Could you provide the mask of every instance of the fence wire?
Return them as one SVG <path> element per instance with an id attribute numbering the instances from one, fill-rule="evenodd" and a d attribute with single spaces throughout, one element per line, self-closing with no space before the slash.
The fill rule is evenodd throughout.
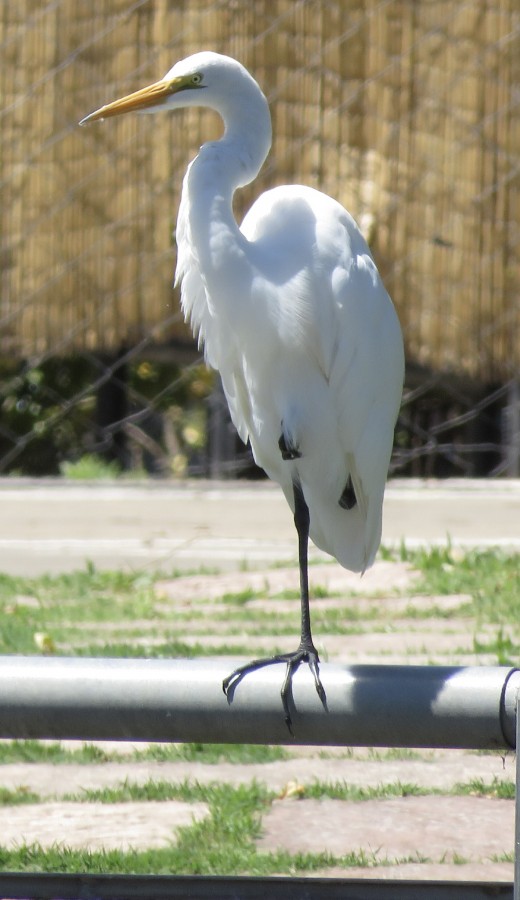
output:
<path id="1" fill-rule="evenodd" d="M 296 0 L 227 0 L 171 2 L 167 0 L 40 1 L 3 5 L 0 14 L 0 182 L 3 188 L 0 221 L 0 472 L 40 475 L 95 473 L 100 458 L 117 470 L 137 470 L 159 475 L 258 476 L 248 451 L 234 435 L 218 380 L 206 370 L 182 319 L 172 281 L 176 250 L 172 238 L 183 172 L 200 144 L 218 134 L 218 126 L 206 112 L 188 111 L 179 119 L 126 117 L 103 127 L 78 130 L 77 121 L 96 106 L 160 77 L 178 58 L 206 47 L 236 56 L 251 69 L 268 95 L 273 115 L 274 142 L 270 157 L 255 184 L 241 192 L 236 206 L 239 217 L 260 191 L 283 182 L 305 182 L 328 192 L 344 203 L 361 225 L 401 317 L 407 352 L 407 376 L 392 465 L 393 474 L 439 477 L 520 474 L 520 239 L 520 12 L 514 0 Z"/>

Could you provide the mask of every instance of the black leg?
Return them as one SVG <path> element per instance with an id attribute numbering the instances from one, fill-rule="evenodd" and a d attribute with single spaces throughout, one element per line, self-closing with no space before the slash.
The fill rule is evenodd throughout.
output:
<path id="1" fill-rule="evenodd" d="M 286 671 L 281 690 L 281 696 L 285 719 L 288 729 L 292 734 L 292 724 L 289 706 L 293 675 L 302 662 L 307 662 L 313 675 L 318 696 L 326 709 L 326 697 L 319 673 L 319 656 L 314 646 L 311 633 L 308 576 L 308 545 L 310 518 L 309 510 L 299 483 L 295 483 L 293 487 L 295 504 L 294 521 L 298 536 L 301 606 L 301 637 L 298 649 L 292 653 L 282 654 L 266 659 L 257 659 L 237 668 L 223 682 L 223 690 L 227 697 L 243 676 L 252 671 L 274 663 L 286 663 Z"/>
<path id="2" fill-rule="evenodd" d="M 326 705 L 325 692 L 319 674 L 319 657 L 312 639 L 310 619 L 310 610 L 308 576 L 308 546 L 310 519 L 309 510 L 299 483 L 294 483 L 293 488 L 295 504 L 294 521 L 298 536 L 301 610 L 301 634 L 300 645 L 297 652 L 303 654 L 293 667 L 294 671 L 301 661 L 307 661 L 315 680 L 316 689 L 322 703 Z M 287 677 L 290 683 L 289 664 Z"/>

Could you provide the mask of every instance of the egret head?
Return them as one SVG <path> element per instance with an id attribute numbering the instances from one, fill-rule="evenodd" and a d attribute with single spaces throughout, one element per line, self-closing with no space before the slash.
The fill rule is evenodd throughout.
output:
<path id="1" fill-rule="evenodd" d="M 203 51 L 188 57 L 175 64 L 161 80 L 103 106 L 81 120 L 80 125 L 133 111 L 142 112 L 155 112 L 161 110 L 176 109 L 191 106 L 201 106 L 213 108 L 225 118 L 230 102 L 235 106 L 239 97 L 243 108 L 248 99 L 262 94 L 255 80 L 240 63 L 229 57 L 209 51 Z"/>

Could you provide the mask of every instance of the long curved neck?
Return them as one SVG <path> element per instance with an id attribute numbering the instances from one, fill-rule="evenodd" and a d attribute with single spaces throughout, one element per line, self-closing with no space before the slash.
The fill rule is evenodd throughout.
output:
<path id="1" fill-rule="evenodd" d="M 233 195 L 236 189 L 249 183 L 256 177 L 268 153 L 271 142 L 271 120 L 266 99 L 255 84 L 256 90 L 247 92 L 247 96 L 241 96 L 239 105 L 232 95 L 218 110 L 224 122 L 224 134 L 220 140 L 205 144 L 189 167 L 184 183 L 182 200 L 188 233 L 197 257 L 200 273 L 212 298 L 229 290 L 229 279 L 237 280 L 237 268 L 242 268 L 248 262 L 245 258 L 245 241 L 237 225 L 232 208 Z"/>
<path id="2" fill-rule="evenodd" d="M 203 145 L 198 156 L 193 163 L 196 171 L 209 169 L 215 180 L 214 184 L 217 191 L 219 185 L 226 186 L 233 193 L 235 189 L 251 182 L 257 175 L 270 149 L 272 136 L 271 119 L 267 100 L 254 80 L 250 78 L 248 82 L 240 84 L 240 91 L 236 94 L 220 98 L 218 106 L 214 107 L 221 117 L 224 125 L 224 134 L 220 140 Z"/>

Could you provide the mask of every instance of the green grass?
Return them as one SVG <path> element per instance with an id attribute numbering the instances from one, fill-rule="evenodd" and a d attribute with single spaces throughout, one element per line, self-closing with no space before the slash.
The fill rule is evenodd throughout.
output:
<path id="1" fill-rule="evenodd" d="M 186 781 L 179 783 L 151 779 L 142 784 L 136 783 L 126 780 L 114 787 L 107 787 L 100 789 L 85 789 L 78 793 L 64 795 L 64 800 L 74 802 L 81 801 L 98 802 L 106 804 L 133 802 L 161 802 L 175 800 L 186 802 L 196 802 L 201 801 L 211 803 L 219 794 L 215 792 L 219 785 L 202 786 Z"/>
<path id="2" fill-rule="evenodd" d="M 40 800 L 40 796 L 31 791 L 24 785 L 21 785 L 12 790 L 4 787 L 0 787 L 0 806 L 10 806 L 31 803 L 38 803 Z"/>
<path id="3" fill-rule="evenodd" d="M 496 656 L 496 660 L 499 665 L 516 666 L 520 657 L 520 640 L 515 641 L 509 636 L 504 633 L 502 626 L 498 626 L 495 636 L 486 640 L 476 637 L 474 639 L 474 652 L 477 654 L 488 654 Z"/>
<path id="4" fill-rule="evenodd" d="M 127 754 L 115 750 L 111 752 L 94 744 L 86 743 L 72 749 L 57 742 L 43 742 L 35 740 L 16 740 L 12 741 L 0 741 L 0 764 L 25 763 L 78 764 L 102 764 L 108 762 L 119 762 L 122 766 L 129 761 L 136 762 L 156 761 L 161 762 L 198 762 L 208 765 L 216 765 L 225 762 L 235 764 L 266 764 L 291 758 L 286 749 L 280 746 L 241 744 L 209 744 L 197 743 L 175 744 L 152 744 Z"/>
<path id="5" fill-rule="evenodd" d="M 431 762 L 433 758 L 430 751 L 419 751 L 408 748 L 403 748 L 398 747 L 394 748 L 387 748 L 383 750 L 372 748 L 368 748 L 368 759 L 375 761 L 414 761 Z"/>
<path id="6" fill-rule="evenodd" d="M 103 851 L 93 852 L 56 847 L 43 850 L 39 844 L 25 845 L 11 849 L 0 847 L 0 867 L 10 872 L 57 872 L 66 873 L 164 875 L 248 875 L 254 877 L 266 877 L 273 874 L 290 876 L 309 875 L 334 867 L 346 869 L 357 867 L 370 868 L 383 864 L 396 866 L 410 862 L 427 862 L 428 858 L 415 855 L 398 859 L 385 859 L 376 852 L 372 853 L 361 850 L 354 850 L 341 856 L 323 852 L 314 854 L 308 853 L 291 854 L 283 851 L 262 854 L 256 853 L 244 842 L 235 842 L 230 850 L 224 849 L 224 857 L 219 841 L 201 845 L 200 841 L 208 840 L 210 829 L 206 828 L 193 837 L 195 843 L 185 848 L 182 841 L 177 848 L 152 849 L 145 851 Z M 228 840 L 237 836 L 225 834 Z"/>
<path id="7" fill-rule="evenodd" d="M 466 783 L 458 783 L 453 788 L 452 793 L 458 795 L 467 795 L 483 797 L 491 797 L 500 799 L 511 800 L 515 800 L 515 782 L 493 778 L 491 782 L 486 782 L 480 778 L 475 778 Z"/>
<path id="8" fill-rule="evenodd" d="M 157 603 L 153 577 L 144 573 L 100 572 L 89 565 L 84 571 L 58 576 L 45 576 L 35 579 L 18 578 L 0 575 L 0 653 L 35 653 L 40 652 L 34 638 L 37 633 L 46 634 L 57 645 L 67 638 L 67 626 L 93 621 L 98 623 L 123 622 L 149 618 L 160 620 L 161 616 L 155 608 Z M 29 605 L 24 598 L 31 598 Z"/>
<path id="9" fill-rule="evenodd" d="M 251 600 L 262 597 L 262 592 L 248 588 L 241 591 L 233 593 L 231 592 L 224 593 L 219 601 L 231 605 L 242 606 Z"/>
<path id="10" fill-rule="evenodd" d="M 493 854 L 490 858 L 491 861 L 500 863 L 501 862 L 507 863 L 514 864 L 515 860 L 515 851 L 511 851 L 501 854 Z"/>
<path id="11" fill-rule="evenodd" d="M 82 655 L 176 657 L 255 654 L 260 648 L 250 647 L 256 635 L 273 635 L 272 651 L 287 649 L 283 639 L 297 634 L 299 613 L 296 588 L 284 591 L 281 597 L 294 599 L 294 610 L 273 613 L 269 610 L 250 608 L 249 602 L 263 596 L 263 592 L 249 589 L 224 594 L 221 599 L 233 612 L 216 610 L 210 619 L 200 611 L 196 600 L 177 610 L 174 599 L 166 602 L 155 593 L 157 573 L 101 572 L 89 564 L 84 570 L 69 574 L 29 579 L 0 575 L 0 653 L 37 653 L 42 651 Z M 400 619 L 467 618 L 476 633 L 483 626 L 494 626 L 494 633 L 476 637 L 474 652 L 494 655 L 499 663 L 509 664 L 520 657 L 520 556 L 496 550 L 455 552 L 449 547 L 410 551 L 403 548 L 392 556 L 406 560 L 420 573 L 413 591 L 419 597 L 460 594 L 471 598 L 453 609 L 443 609 L 441 604 L 415 600 L 398 615 Z M 377 597 L 360 602 L 349 596 L 328 609 L 320 609 L 319 602 L 313 605 L 314 634 L 353 635 L 370 628 L 392 628 L 392 617 Z M 198 635 L 211 635 L 213 623 L 218 624 L 227 639 L 221 643 L 182 640 L 192 620 Z M 313 590 L 316 597 L 330 596 L 325 588 L 318 586 Z"/>
<path id="12" fill-rule="evenodd" d="M 224 762 L 236 764 L 265 764 L 289 759 L 290 755 L 284 747 L 278 746 L 243 744 L 215 744 L 187 743 L 176 745 L 152 745 L 144 751 L 135 751 L 132 758 L 136 760 L 152 760 L 164 762 L 182 761 L 199 762 L 209 765 L 216 765 Z"/>
<path id="13" fill-rule="evenodd" d="M 353 802 L 362 802 L 370 800 L 390 799 L 397 797 L 422 796 L 431 794 L 431 790 L 422 788 L 417 785 L 398 781 L 371 787 L 366 787 L 342 781 L 334 783 L 328 783 L 315 782 L 305 786 L 301 795 L 302 797 L 314 799 L 329 799 Z"/>
<path id="14" fill-rule="evenodd" d="M 449 546 L 442 548 L 408 551 L 404 548 L 401 549 L 400 558 L 411 563 L 422 574 L 416 586 L 419 592 L 426 595 L 469 594 L 472 598 L 472 608 L 467 609 L 476 617 L 477 623 L 502 624 L 506 622 L 516 623 L 520 622 L 520 555 L 505 552 L 499 549 L 479 550 L 470 550 L 464 553 L 456 552 Z"/>
<path id="15" fill-rule="evenodd" d="M 93 744 L 83 744 L 74 749 L 68 749 L 58 742 L 46 743 L 31 739 L 31 740 L 0 741 L 0 764 L 25 763 L 51 763 L 56 765 L 66 763 L 80 763 L 87 764 L 108 762 L 116 758 L 121 758 L 120 754 L 111 754 Z"/>
<path id="16" fill-rule="evenodd" d="M 180 800 L 186 802 L 194 802 L 198 801 L 211 802 L 211 798 L 219 796 L 217 788 L 236 790 L 229 785 L 211 784 L 205 787 L 190 781 L 185 781 L 179 784 L 165 781 L 150 780 L 142 785 L 126 781 L 117 786 L 98 790 L 85 790 L 78 794 L 68 795 L 64 798 L 69 801 L 94 801 L 104 803 L 145 802 L 153 801 Z M 332 783 L 317 781 L 304 786 L 299 794 L 299 798 L 340 800 L 352 802 L 362 802 L 400 797 L 422 796 L 431 794 L 431 789 L 425 789 L 413 784 L 403 783 L 399 781 L 367 788 L 344 781 Z M 456 793 L 465 795 L 478 792 L 478 796 L 497 796 L 492 792 L 500 789 L 500 782 L 495 785 L 486 785 L 482 782 L 478 787 L 471 784 L 457 786 Z M 262 796 L 262 801 L 257 803 L 258 814 L 269 807 L 275 795 L 262 786 L 256 785 L 255 797 Z M 286 801 L 296 803 L 297 799 Z"/>
<path id="17" fill-rule="evenodd" d="M 428 796 L 473 796 L 511 800 L 515 799 L 515 781 L 501 780 L 494 777 L 491 782 L 486 782 L 480 778 L 471 779 L 470 781 L 457 783 L 450 789 L 445 790 L 431 787 L 425 787 L 412 783 L 397 781 L 384 783 L 371 787 L 362 786 L 344 781 L 334 782 L 316 782 L 304 785 L 298 796 L 305 798 L 342 800 L 352 802 L 362 802 L 405 797 Z"/>
<path id="18" fill-rule="evenodd" d="M 264 647 L 248 644 L 228 642 L 220 644 L 210 644 L 195 642 L 189 644 L 179 640 L 171 640 L 157 644 L 144 642 L 138 645 L 128 642 L 106 642 L 100 641 L 83 646 L 76 651 L 74 655 L 86 657 L 139 658 L 169 659 L 176 658 L 198 658 L 204 656 L 242 656 L 261 657 L 267 655 Z M 273 654 L 282 653 L 284 649 L 273 639 L 273 645 L 268 652 Z"/>
<path id="19" fill-rule="evenodd" d="M 108 462 L 94 454 L 86 454 L 75 462 L 63 462 L 60 466 L 60 473 L 66 478 L 73 480 L 107 480 L 111 481 L 121 474 L 121 467 L 115 462 Z"/>

